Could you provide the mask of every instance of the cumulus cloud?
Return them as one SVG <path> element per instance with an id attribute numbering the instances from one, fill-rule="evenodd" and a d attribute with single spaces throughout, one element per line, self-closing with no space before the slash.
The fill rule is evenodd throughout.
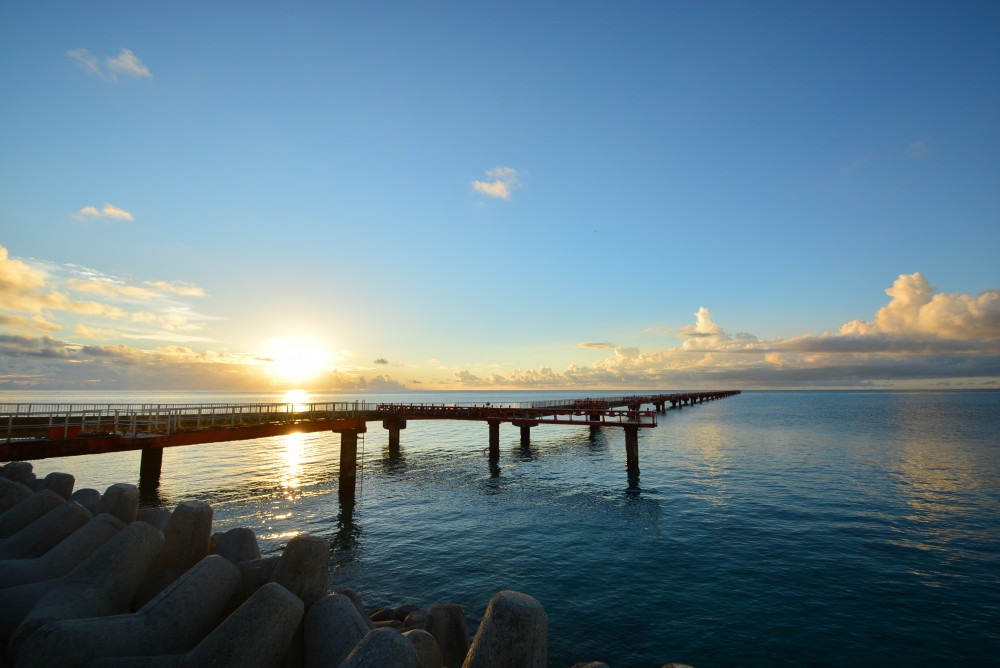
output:
<path id="1" fill-rule="evenodd" d="M 1000 290 L 987 290 L 976 296 L 954 293 L 949 294 L 937 293 L 937 288 L 931 286 L 920 272 L 901 276 L 884 292 L 892 298 L 888 304 L 877 311 L 872 321 L 854 320 L 844 325 L 839 332 L 844 336 L 873 336 L 884 335 L 947 339 L 991 339 L 1000 338 Z"/>
<path id="2" fill-rule="evenodd" d="M 938 292 L 921 274 L 900 275 L 886 292 L 891 299 L 870 321 L 856 320 L 845 324 L 838 333 L 761 340 L 748 332 L 729 334 L 704 306 L 695 313 L 695 323 L 677 328 L 678 347 L 646 352 L 634 347 L 615 347 L 614 353 L 589 365 L 572 365 L 557 373 L 548 367 L 491 374 L 483 378 L 475 376 L 476 368 L 462 372 L 461 384 L 483 387 L 575 387 L 703 389 L 727 387 L 851 387 L 874 385 L 945 383 L 954 386 L 991 386 L 1000 378 L 1000 291 L 988 290 L 976 295 Z"/>
<path id="3" fill-rule="evenodd" d="M 518 171 L 509 167 L 499 166 L 494 169 L 485 172 L 490 181 L 474 181 L 472 185 L 475 191 L 479 192 L 491 197 L 509 200 L 513 191 L 520 186 L 518 175 Z"/>
<path id="4" fill-rule="evenodd" d="M 79 220 L 92 219 L 109 219 L 134 221 L 134 216 L 130 213 L 109 203 L 105 203 L 104 207 L 100 210 L 93 206 L 86 206 L 79 210 L 73 217 Z"/>
<path id="5" fill-rule="evenodd" d="M 99 58 L 91 53 L 85 48 L 67 51 L 67 55 L 86 71 L 92 74 L 110 81 L 117 81 L 119 73 L 135 78 L 145 77 L 152 78 L 152 74 L 132 50 L 123 48 L 116 57 L 107 56 L 104 60 L 103 67 Z"/>

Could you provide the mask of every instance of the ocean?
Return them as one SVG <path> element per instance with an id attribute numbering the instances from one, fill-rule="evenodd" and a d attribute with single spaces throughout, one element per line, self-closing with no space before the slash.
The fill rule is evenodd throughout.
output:
<path id="1" fill-rule="evenodd" d="M 212 503 L 216 531 L 243 526 L 255 530 L 265 554 L 277 553 L 299 531 L 326 537 L 331 543 L 330 589 L 354 588 L 369 607 L 458 603 L 468 613 L 473 633 L 492 595 L 507 588 L 538 598 L 548 614 L 550 666 L 598 660 L 617 667 L 657 667 L 674 660 L 702 668 L 743 665 L 794 666 L 995 666 L 1000 656 L 1000 391 L 745 391 L 740 395 L 659 414 L 657 428 L 639 430 L 639 473 L 627 472 L 622 428 L 542 425 L 532 429 L 530 448 L 521 447 L 519 429 L 502 424 L 499 461 L 490 464 L 485 423 L 411 420 L 401 434 L 399 456 L 389 454 L 387 431 L 374 421 L 360 442 L 357 486 L 353 495 L 338 490 L 339 435 L 320 433 L 171 448 L 165 452 L 159 487 L 142 490 L 144 503 L 169 508 L 189 499 Z M 70 472 L 80 487 L 103 489 L 114 482 L 138 482 L 138 452 L 34 461 L 36 473 Z M 206 393 L 135 394 L 2 392 L 0 401 L 133 402 L 286 401 L 286 396 Z M 579 392 L 422 393 L 387 395 L 299 394 L 293 401 L 504 402 L 587 396 Z"/>

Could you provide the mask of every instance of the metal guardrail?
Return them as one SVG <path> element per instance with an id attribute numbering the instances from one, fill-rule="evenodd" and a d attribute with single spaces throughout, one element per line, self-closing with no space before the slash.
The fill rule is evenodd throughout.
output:
<path id="1" fill-rule="evenodd" d="M 144 434 L 157 435 L 183 431 L 269 424 L 284 424 L 325 419 L 346 419 L 362 417 L 375 411 L 375 403 L 355 402 L 294 403 L 255 403 L 243 404 L 221 403 L 197 404 L 106 404 L 0 403 L 0 429 L 5 430 L 5 440 L 9 442 L 17 438 L 72 438 L 82 434 L 136 436 Z"/>

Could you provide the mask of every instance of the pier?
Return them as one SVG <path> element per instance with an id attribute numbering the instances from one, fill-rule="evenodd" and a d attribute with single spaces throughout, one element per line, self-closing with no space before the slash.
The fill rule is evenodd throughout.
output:
<path id="1" fill-rule="evenodd" d="M 141 450 L 140 479 L 157 480 L 162 469 L 163 448 L 214 442 L 244 440 L 304 432 L 332 431 L 341 434 L 340 482 L 353 488 L 356 475 L 358 435 L 366 432 L 369 421 L 380 421 L 389 434 L 389 451 L 398 451 L 401 431 L 413 420 L 458 420 L 487 422 L 489 455 L 492 462 L 499 458 L 500 425 L 507 422 L 519 428 L 522 445 L 530 444 L 530 430 L 540 425 L 551 425 L 623 428 L 625 435 L 626 464 L 630 470 L 638 467 L 638 430 L 657 426 L 656 413 L 735 395 L 737 390 L 618 396 L 568 400 L 502 403 L 415 403 L 399 404 L 364 402 L 205 404 L 0 404 L 0 462 Z"/>

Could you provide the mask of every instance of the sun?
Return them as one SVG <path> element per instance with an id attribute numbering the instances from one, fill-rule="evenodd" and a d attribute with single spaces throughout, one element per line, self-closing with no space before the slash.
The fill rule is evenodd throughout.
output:
<path id="1" fill-rule="evenodd" d="M 279 338 L 264 342 L 267 348 L 266 357 L 268 364 L 268 373 L 282 380 L 290 382 L 300 382 L 314 377 L 331 365 L 334 355 L 317 345 Z"/>

